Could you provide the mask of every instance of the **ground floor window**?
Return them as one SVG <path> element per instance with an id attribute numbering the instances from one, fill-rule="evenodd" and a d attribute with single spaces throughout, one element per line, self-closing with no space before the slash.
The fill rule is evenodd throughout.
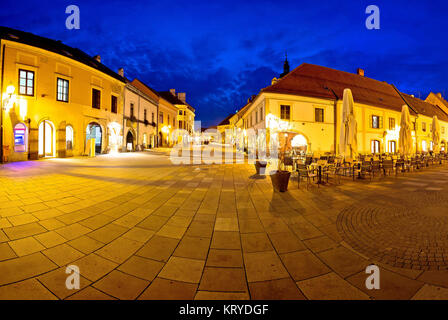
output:
<path id="1" fill-rule="evenodd" d="M 427 143 L 424 139 L 422 142 L 422 150 L 423 152 L 427 152 Z"/>
<path id="2" fill-rule="evenodd" d="M 72 150 L 73 148 L 73 128 L 70 126 L 66 126 L 66 150 Z"/>
<path id="3" fill-rule="evenodd" d="M 391 153 L 396 153 L 396 141 L 389 141 L 388 146 L 388 152 Z"/>
<path id="4" fill-rule="evenodd" d="M 378 140 L 371 140 L 371 153 L 373 154 L 380 153 L 380 141 Z"/>
<path id="5" fill-rule="evenodd" d="M 27 139 L 27 128 L 25 124 L 21 123 L 18 123 L 14 128 L 14 151 L 17 152 L 24 152 L 26 151 Z"/>

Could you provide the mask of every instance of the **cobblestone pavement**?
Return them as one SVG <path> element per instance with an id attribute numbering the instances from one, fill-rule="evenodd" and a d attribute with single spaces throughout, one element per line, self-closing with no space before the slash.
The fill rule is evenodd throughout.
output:
<path id="1" fill-rule="evenodd" d="M 58 159 L 8 164 L 0 167 L 0 299 L 436 299 L 448 299 L 447 242 L 447 211 L 448 167 L 443 166 L 401 176 L 362 181 L 343 180 L 341 184 L 297 189 L 297 182 L 292 179 L 287 193 L 273 193 L 270 179 L 254 179 L 254 166 L 243 164 L 173 166 L 163 152 L 153 153 L 145 152 L 87 159 Z M 380 290 L 369 290 L 365 288 L 366 266 L 373 263 L 380 267 Z M 66 265 L 76 265 L 80 268 L 81 286 L 80 290 L 67 290 L 66 285 Z"/>

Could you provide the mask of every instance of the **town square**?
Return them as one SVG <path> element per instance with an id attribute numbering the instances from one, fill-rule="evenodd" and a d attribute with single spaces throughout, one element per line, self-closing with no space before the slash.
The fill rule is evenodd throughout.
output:
<path id="1" fill-rule="evenodd" d="M 409 25 L 432 20 L 413 30 L 397 16 L 403 3 L 326 2 L 322 7 L 307 1 L 276 3 L 266 0 L 257 3 L 176 1 L 168 6 L 157 2 L 128 3 L 120 0 L 102 5 L 84 1 L 73 4 L 26 1 L 22 10 L 7 0 L 0 29 L 0 300 L 131 300 L 175 312 L 180 318 L 250 316 L 272 318 L 285 302 L 285 312 L 315 300 L 375 301 L 380 300 L 448 300 L 448 108 L 446 43 L 442 41 L 444 18 L 434 3 L 410 3 Z"/>

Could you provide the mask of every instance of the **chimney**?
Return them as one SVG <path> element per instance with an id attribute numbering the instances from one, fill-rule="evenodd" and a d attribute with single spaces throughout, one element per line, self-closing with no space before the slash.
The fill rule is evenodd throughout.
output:
<path id="1" fill-rule="evenodd" d="M 437 93 L 437 97 L 442 98 L 442 94 L 441 93 Z"/>
<path id="2" fill-rule="evenodd" d="M 364 76 L 364 70 L 360 68 L 357 69 L 357 74 L 361 76 Z"/>
<path id="3" fill-rule="evenodd" d="M 96 55 L 93 57 L 97 62 L 101 63 L 101 56 L 100 55 Z"/>
<path id="4" fill-rule="evenodd" d="M 186 93 L 182 92 L 184 93 L 178 93 L 177 95 L 179 100 L 180 100 L 185 103 L 186 101 Z"/>
<path id="5" fill-rule="evenodd" d="M 118 75 L 121 75 L 119 76 L 124 77 L 124 68 L 119 68 L 118 71 Z"/>
<path id="6" fill-rule="evenodd" d="M 278 79 L 275 77 L 274 77 L 271 82 L 271 85 L 275 85 L 273 84 L 277 83 Z"/>
<path id="7" fill-rule="evenodd" d="M 175 96 L 176 96 L 175 89 L 170 89 L 171 94 Z"/>

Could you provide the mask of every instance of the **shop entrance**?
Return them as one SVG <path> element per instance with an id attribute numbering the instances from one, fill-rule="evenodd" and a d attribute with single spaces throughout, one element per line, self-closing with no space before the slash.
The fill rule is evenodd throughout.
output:
<path id="1" fill-rule="evenodd" d="M 97 154 L 101 154 L 102 148 L 102 130 L 100 125 L 96 123 L 91 123 L 87 126 L 86 133 L 86 140 L 93 139 L 95 140 L 95 153 Z"/>
<path id="2" fill-rule="evenodd" d="M 40 123 L 38 131 L 39 136 L 38 141 L 38 153 L 40 157 L 54 157 L 54 142 L 55 138 L 54 131 L 54 126 L 49 120 L 45 120 Z"/>

